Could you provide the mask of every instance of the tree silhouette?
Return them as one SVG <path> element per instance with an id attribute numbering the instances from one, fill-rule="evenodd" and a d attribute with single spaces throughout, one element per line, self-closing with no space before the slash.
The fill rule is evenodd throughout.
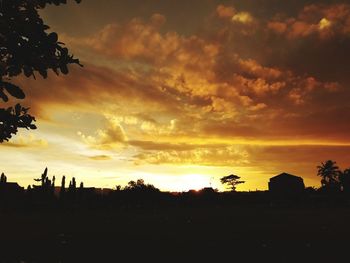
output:
<path id="1" fill-rule="evenodd" d="M 55 188 L 55 178 L 56 180 L 55 176 L 53 176 L 51 186 L 51 191 L 54 192 Z"/>
<path id="2" fill-rule="evenodd" d="M 7 178 L 5 174 L 3 173 L 2 172 L 0 179 L 0 184 L 6 184 L 7 180 Z"/>
<path id="3" fill-rule="evenodd" d="M 150 184 L 145 184 L 144 180 L 143 179 L 139 179 L 135 182 L 136 181 L 132 181 L 128 182 L 128 184 L 124 189 L 124 190 L 135 191 L 148 191 L 152 192 L 153 191 L 158 192 L 159 190 L 154 185 Z"/>
<path id="4" fill-rule="evenodd" d="M 36 129 L 36 126 L 31 122 L 35 122 L 35 118 L 31 116 L 27 113 L 29 109 L 22 107 L 19 103 L 14 107 L 9 107 L 6 109 L 0 107 L 0 143 L 7 141 L 12 137 L 12 134 L 16 134 L 19 128 Z M 1 85 L 0 87 L 0 97 L 2 92 Z M 1 84 L 1 76 L 0 78 L 0 86 Z"/>
<path id="5" fill-rule="evenodd" d="M 45 168 L 44 172 L 41 176 L 41 178 L 34 179 L 34 181 L 39 182 L 41 182 L 41 186 L 42 188 L 47 184 L 48 176 L 47 178 L 48 168 Z"/>
<path id="6" fill-rule="evenodd" d="M 65 193 L 65 182 L 66 178 L 67 177 L 63 176 L 61 182 L 60 194 L 60 198 L 64 198 L 63 197 Z"/>
<path id="7" fill-rule="evenodd" d="M 350 193 L 350 168 L 347 169 L 340 173 L 339 178 L 339 180 L 344 192 L 349 193 Z"/>
<path id="8" fill-rule="evenodd" d="M 74 192 L 76 189 L 76 181 L 74 176 L 72 179 L 71 188 Z"/>
<path id="9" fill-rule="evenodd" d="M 245 181 L 241 181 L 239 180 L 240 178 L 239 176 L 232 174 L 231 175 L 225 176 L 220 179 L 221 183 L 225 185 L 228 185 L 233 192 L 236 191 L 236 186 L 239 184 L 245 183 Z"/>
<path id="10" fill-rule="evenodd" d="M 327 189 L 331 189 L 335 190 L 335 189 L 339 188 L 339 179 L 340 171 L 338 166 L 337 166 L 335 161 L 329 160 L 325 162 L 320 163 L 322 164 L 318 166 L 317 167 L 318 170 L 317 175 L 321 177 L 322 177 L 321 182 L 323 188 Z"/>
<path id="11" fill-rule="evenodd" d="M 75 177 L 73 177 L 69 184 L 67 195 L 68 200 L 72 201 L 76 199 L 77 188 L 76 187 L 76 181 Z"/>
<path id="12" fill-rule="evenodd" d="M 58 35 L 54 32 L 48 33 L 49 26 L 45 25 L 38 12 L 38 10 L 45 8 L 47 4 L 56 4 L 54 5 L 66 4 L 67 0 L 0 0 L 0 7 L 0 99 L 5 102 L 9 101 L 9 96 L 19 99 L 24 99 L 25 95 L 21 88 L 10 82 L 14 77 L 24 74 L 27 77 L 35 77 L 36 72 L 44 78 L 48 77 L 48 70 L 52 70 L 56 74 L 68 74 L 68 64 L 80 64 L 79 60 L 70 55 L 68 49 L 64 47 L 64 43 L 58 41 Z M 18 128 L 36 129 L 34 117 L 28 114 L 28 109 L 18 104 L 15 107 L 0 108 L 0 143 L 7 141 L 18 132 Z M 79 4 L 82 0 L 74 0 Z"/>

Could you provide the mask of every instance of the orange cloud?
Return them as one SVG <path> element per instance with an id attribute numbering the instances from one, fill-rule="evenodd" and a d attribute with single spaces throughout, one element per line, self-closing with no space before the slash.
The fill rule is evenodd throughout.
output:
<path id="1" fill-rule="evenodd" d="M 148 151 L 138 154 L 134 156 L 134 162 L 138 165 L 146 163 L 153 164 L 179 164 L 184 165 L 188 164 L 197 165 L 220 166 L 238 166 L 247 164 L 248 153 L 239 146 L 211 147 L 206 147 L 202 148 L 198 146 L 194 149 L 183 151 L 174 150 Z"/>
<path id="2" fill-rule="evenodd" d="M 109 156 L 105 155 L 97 155 L 95 156 L 90 156 L 89 159 L 97 161 L 105 161 L 113 159 Z"/>
<path id="3" fill-rule="evenodd" d="M 6 147 L 25 148 L 44 148 L 48 146 L 48 142 L 46 140 L 37 138 L 33 135 L 26 136 L 20 135 L 12 139 L 8 142 L 1 144 L 1 146 Z"/>
<path id="4" fill-rule="evenodd" d="M 95 135 L 86 135 L 79 131 L 78 134 L 80 136 L 84 143 L 85 143 L 93 148 L 106 150 L 110 149 L 119 148 L 126 140 L 126 135 L 124 130 L 121 125 L 110 120 L 109 120 L 108 124 L 105 129 L 98 129 L 95 133 Z"/>
<path id="5" fill-rule="evenodd" d="M 268 22 L 267 26 L 270 30 L 275 32 L 279 34 L 282 34 L 286 32 L 287 28 L 287 24 L 283 22 L 273 21 L 269 21 L 271 22 Z"/>
<path id="6" fill-rule="evenodd" d="M 287 68 L 276 66 L 271 63 L 263 63 L 257 59 L 248 57 L 231 48 L 232 43 L 228 40 L 218 41 L 215 36 L 195 35 L 183 36 L 176 32 L 162 32 L 161 27 L 167 20 L 161 15 L 155 14 L 147 21 L 135 18 L 124 24 L 113 24 L 107 25 L 91 37 L 71 38 L 72 45 L 89 51 L 96 59 L 82 69 L 73 67 L 70 75 L 62 77 L 50 75 L 48 81 L 22 79 L 18 82 L 26 89 L 32 109 L 40 116 L 51 113 L 50 107 L 67 108 L 99 114 L 108 120 L 106 127 L 99 127 L 93 132 L 81 132 L 80 137 L 88 145 L 96 148 L 111 149 L 127 145 L 127 142 L 180 139 L 187 140 L 193 136 L 213 138 L 264 139 L 273 140 L 282 138 L 287 139 L 293 135 L 303 137 L 322 139 L 323 134 L 309 124 L 310 115 L 304 113 L 326 112 L 327 108 L 320 108 L 322 98 L 332 98 L 336 100 L 344 91 L 339 83 L 322 81 L 306 73 L 298 74 Z M 337 132 L 332 139 L 340 138 L 346 140 L 342 132 Z M 221 10 L 221 17 L 229 14 L 229 10 Z M 327 116 L 325 123 L 333 117 Z"/>
<path id="7" fill-rule="evenodd" d="M 140 19 L 136 18 L 124 25 L 114 24 L 108 24 L 101 30 L 92 37 L 77 40 L 67 37 L 67 40 L 78 45 L 86 45 L 106 55 L 124 59 L 132 59 L 136 58 L 148 61 L 162 61 L 168 58 L 166 57 L 176 50 L 181 39 L 177 33 L 171 32 L 163 35 L 159 32 L 159 28 L 165 23 L 166 19 L 165 17 L 159 14 L 154 14 L 147 23 Z"/>
<path id="8" fill-rule="evenodd" d="M 241 23 L 244 24 L 251 24 L 254 20 L 253 16 L 248 12 L 240 12 L 236 14 L 232 17 L 232 21 L 235 22 Z"/>
<path id="9" fill-rule="evenodd" d="M 312 4 L 304 7 L 299 14 L 295 17 L 280 21 L 279 20 L 275 20 L 268 22 L 268 28 L 273 31 L 279 34 L 284 34 L 291 39 L 308 37 L 313 35 L 317 36 L 321 39 L 328 39 L 334 36 L 349 36 L 350 32 L 350 4 L 335 4 L 331 5 L 317 4 Z"/>
<path id="10" fill-rule="evenodd" d="M 230 6 L 219 5 L 216 10 L 217 14 L 220 18 L 232 18 L 236 13 L 236 12 L 235 8 L 234 8 Z"/>

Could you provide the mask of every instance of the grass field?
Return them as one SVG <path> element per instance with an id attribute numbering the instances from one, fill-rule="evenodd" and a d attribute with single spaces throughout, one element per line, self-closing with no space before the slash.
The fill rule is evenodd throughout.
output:
<path id="1" fill-rule="evenodd" d="M 296 259 L 323 260 L 329 258 L 329 262 L 348 262 L 339 260 L 347 253 L 350 242 L 350 208 L 344 207 L 285 207 L 253 206 L 243 207 L 227 206 L 193 207 L 179 207 L 156 209 L 106 209 L 61 211 L 13 212 L 2 212 L 0 217 L 1 233 L 0 237 L 1 253 L 1 262 L 62 262 L 84 262 L 94 259 L 93 262 L 111 262 L 107 258 L 117 259 L 124 257 L 131 259 L 161 259 L 165 262 L 170 259 L 210 259 L 223 261 L 227 256 L 232 259 L 239 258 L 247 260 L 255 258 L 279 258 L 281 263 L 296 258 L 293 262 L 304 262 Z"/>

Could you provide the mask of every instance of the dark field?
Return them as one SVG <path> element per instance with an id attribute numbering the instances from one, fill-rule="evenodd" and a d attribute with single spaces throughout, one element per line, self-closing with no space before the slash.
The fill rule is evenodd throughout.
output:
<path id="1" fill-rule="evenodd" d="M 21 212 L 1 212 L 0 222 L 1 228 L 0 242 L 1 252 L 1 262 L 116 262 L 120 260 L 124 262 L 143 260 L 147 262 L 157 260 L 167 261 L 192 259 L 196 262 L 210 259 L 217 262 L 230 261 L 246 262 L 255 259 L 276 259 L 280 262 L 349 262 L 348 256 L 350 249 L 350 208 L 345 206 L 337 207 L 298 207 L 294 206 L 276 207 L 265 205 L 253 205 L 245 207 L 225 205 L 226 206 L 212 206 L 205 207 L 180 207 L 149 209 L 136 208 L 130 209 L 109 209 Z M 121 260 L 128 257 L 127 261 Z"/>

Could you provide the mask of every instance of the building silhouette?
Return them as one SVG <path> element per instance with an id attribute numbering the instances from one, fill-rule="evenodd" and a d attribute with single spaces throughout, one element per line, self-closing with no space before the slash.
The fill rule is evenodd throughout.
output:
<path id="1" fill-rule="evenodd" d="M 1 186 L 0 188 L 3 193 L 9 193 L 7 194 L 16 193 L 20 192 L 20 193 L 24 192 L 24 188 L 19 186 L 18 183 L 12 182 L 7 182 L 2 185 Z"/>
<path id="2" fill-rule="evenodd" d="M 13 182 L 3 182 L 1 183 L 0 184 L 0 202 L 4 201 L 9 202 L 13 202 L 20 201 L 20 200 L 24 193 L 24 188 L 18 185 L 17 183 Z"/>
<path id="3" fill-rule="evenodd" d="M 297 176 L 286 173 L 282 173 L 272 178 L 271 177 L 268 184 L 270 192 L 276 194 L 297 194 L 303 192 L 305 188 L 304 182 L 302 178 Z"/>

